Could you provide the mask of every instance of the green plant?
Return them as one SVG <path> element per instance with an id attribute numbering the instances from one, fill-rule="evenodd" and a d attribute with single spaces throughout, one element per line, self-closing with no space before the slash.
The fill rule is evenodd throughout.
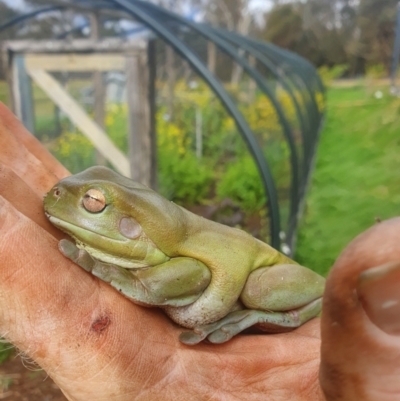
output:
<path id="1" fill-rule="evenodd" d="M 0 338 L 0 363 L 6 361 L 14 352 L 15 351 L 14 346 L 8 343 Z"/>
<path id="2" fill-rule="evenodd" d="M 388 74 L 387 70 L 383 64 L 373 64 L 375 65 L 371 65 L 367 66 L 365 76 L 368 78 L 376 79 L 385 78 L 389 75 Z"/>
<path id="3" fill-rule="evenodd" d="M 345 64 L 340 64 L 332 67 L 324 66 L 318 68 L 318 73 L 322 80 L 325 85 L 328 86 L 335 80 L 341 78 L 346 72 L 348 70 L 349 66 Z"/>
<path id="4" fill-rule="evenodd" d="M 127 104 L 122 104 L 108 103 L 106 109 L 106 114 L 105 123 L 106 131 L 116 146 L 121 150 L 126 152 L 128 145 L 128 137 L 127 133 L 128 121 Z"/>
<path id="5" fill-rule="evenodd" d="M 225 172 L 218 183 L 216 189 L 217 195 L 220 199 L 229 198 L 231 199 L 245 211 L 251 213 L 263 207 L 266 202 L 264 191 L 256 165 L 250 155 L 247 155 L 242 157 L 235 162 L 229 164 Z"/>
<path id="6" fill-rule="evenodd" d="M 65 132 L 53 142 L 49 146 L 50 149 L 55 156 L 67 169 L 73 173 L 76 173 L 85 169 L 95 164 L 95 150 L 92 144 L 84 135 L 77 131 L 78 132 Z"/>
<path id="7" fill-rule="evenodd" d="M 8 94 L 8 90 L 7 85 L 5 81 L 0 81 L 0 101 L 6 104 L 8 103 L 9 98 Z"/>
<path id="8" fill-rule="evenodd" d="M 168 120 L 165 116 L 165 110 L 161 107 L 157 113 L 158 145 L 159 190 L 167 198 L 178 202 L 187 204 L 200 203 L 203 198 L 207 195 L 212 176 L 211 171 L 204 162 L 199 160 L 191 149 L 192 138 L 182 127 L 183 122 L 175 123 Z"/>
<path id="9" fill-rule="evenodd" d="M 181 204 L 190 205 L 197 203 L 201 203 L 206 197 L 209 191 L 212 180 L 212 171 L 203 163 L 190 151 L 180 155 L 178 152 L 163 149 L 159 149 L 159 192 L 164 196 Z"/>

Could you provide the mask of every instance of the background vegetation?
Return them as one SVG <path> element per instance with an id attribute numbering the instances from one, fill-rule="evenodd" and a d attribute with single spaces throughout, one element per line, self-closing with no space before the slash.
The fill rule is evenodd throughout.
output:
<path id="1" fill-rule="evenodd" d="M 265 0 L 265 2 L 250 0 L 150 0 L 155 3 L 191 18 L 199 18 L 215 26 L 220 26 L 247 35 L 272 42 L 282 47 L 296 52 L 309 60 L 318 67 L 325 66 L 345 65 L 344 75 L 353 77 L 369 73 L 385 77 L 390 71 L 396 16 L 397 0 Z M 12 28 L 0 34 L 0 39 L 17 38 L 48 38 L 61 34 L 74 26 L 74 18 L 63 13 L 54 13 L 47 18 L 34 20 L 29 24 Z M 237 82 L 240 75 L 240 69 L 232 65 L 229 59 L 221 57 L 209 63 L 209 67 L 215 68 L 218 76 Z M 0 2 L 0 20 L 6 19 L 22 11 L 6 5 L 11 3 Z M 25 0 L 26 5 L 34 7 L 59 3 L 67 0 Z M 119 33 L 121 28 L 118 23 L 110 22 L 102 27 L 103 33 Z M 77 31 L 74 35 L 83 36 L 88 34 L 87 30 Z M 0 80 L 2 75 L 2 66 L 0 62 Z M 210 46 L 208 53 L 216 51 Z M 213 58 L 209 53 L 209 61 Z"/>
<path id="2" fill-rule="evenodd" d="M 321 136 L 316 158 L 316 165 L 298 233 L 296 259 L 325 275 L 340 252 L 349 241 L 376 221 L 398 215 L 400 204 L 400 193 L 397 186 L 400 181 L 400 147 L 400 99 L 390 95 L 388 86 L 375 86 L 372 81 L 359 80 L 346 85 L 334 84 L 327 92 L 327 119 Z M 198 100 L 203 109 L 207 142 L 201 161 L 196 157 L 194 145 L 193 118 L 193 108 L 186 103 L 181 106 L 176 123 L 172 123 L 166 119 L 166 109 L 160 108 L 157 114 L 160 187 L 160 191 L 166 196 L 186 206 L 215 204 L 226 198 L 232 199 L 248 216 L 244 226 L 255 216 L 266 218 L 262 214 L 258 215 L 265 200 L 256 168 L 233 128 L 233 124 L 209 98 L 210 94 L 201 86 L 195 91 L 187 91 L 188 96 Z M 71 130 L 66 120 L 62 135 L 56 138 L 43 138 L 57 157 L 73 171 L 78 171 L 94 163 L 94 148 L 79 132 Z M 123 106 L 109 105 L 106 122 L 108 133 L 123 150 L 125 138 L 126 110 Z M 36 110 L 39 116 L 37 122 L 46 134 L 46 122 L 51 121 L 53 111 L 50 103 L 44 103 Z M 0 86 L 0 100 L 7 102 L 5 84 Z M 279 159 L 286 160 L 287 156 L 284 150 L 275 152 L 279 167 Z M 287 174 L 281 174 L 280 188 L 287 188 Z M 227 148 L 233 150 L 230 155 L 220 151 Z M 184 84 L 180 83 L 180 93 L 184 92 Z M 222 134 L 214 137 L 210 134 L 216 131 Z M 326 76 L 335 75 L 331 70 Z M 253 111 L 257 108 L 257 99 Z"/>
<path id="3" fill-rule="evenodd" d="M 347 76 L 355 76 L 367 73 L 371 67 L 375 68 L 379 65 L 380 76 L 386 76 L 390 70 L 396 15 L 397 0 L 307 0 L 303 1 L 274 1 L 274 6 L 266 17 L 266 25 L 258 32 L 259 36 L 276 44 L 294 51 L 308 59 L 317 66 L 332 66 L 345 64 L 347 68 L 346 72 Z"/>
<path id="4" fill-rule="evenodd" d="M 186 82 L 180 79 L 174 88 L 175 100 L 173 117 L 168 111 L 168 106 L 163 99 L 163 89 L 160 90 L 156 119 L 158 147 L 158 191 L 169 199 L 188 207 L 197 206 L 197 211 L 218 221 L 248 229 L 255 236 L 268 240 L 267 217 L 264 209 L 266 200 L 258 171 L 232 120 L 207 86 L 198 81 Z M 56 114 L 52 104 L 37 87 L 34 87 L 36 126 L 35 132 L 37 136 L 62 163 L 73 173 L 80 171 L 96 163 L 95 147 L 65 118 Z M 278 190 L 283 220 L 287 219 L 290 179 L 288 146 L 284 140 L 275 110 L 270 100 L 261 94 L 256 92 L 251 102 L 245 101 L 240 102 L 240 107 L 257 137 L 269 160 Z M 125 103 L 107 103 L 105 127 L 108 134 L 114 142 L 124 153 L 127 149 L 127 109 Z M 289 120 L 295 120 L 295 110 L 291 99 L 287 93 L 277 87 L 276 94 Z M 211 212 L 212 206 L 225 203 L 221 217 Z M 230 90 L 233 96 L 240 97 L 244 92 L 239 87 Z M 77 84 L 82 87 L 91 85 L 91 80 Z M 201 116 L 200 133 L 196 122 L 197 116 Z M 195 140 L 199 133 L 202 139 L 201 147 Z M 241 214 L 239 220 L 237 213 L 240 208 Z M 249 228 L 249 220 L 254 221 Z M 70 87 L 72 93 L 76 88 Z"/>

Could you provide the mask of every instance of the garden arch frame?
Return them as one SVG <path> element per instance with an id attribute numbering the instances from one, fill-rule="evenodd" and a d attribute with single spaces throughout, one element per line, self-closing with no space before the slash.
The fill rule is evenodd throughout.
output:
<path id="1" fill-rule="evenodd" d="M 294 246 L 297 223 L 302 210 L 303 201 L 312 170 L 316 146 L 324 115 L 323 107 L 324 89 L 314 67 L 301 57 L 270 44 L 244 38 L 234 33 L 190 21 L 152 4 L 139 0 L 110 0 L 104 1 L 68 2 L 68 4 L 43 8 L 13 19 L 0 26 L 0 31 L 12 25 L 40 14 L 70 7 L 86 11 L 107 12 L 122 12 L 145 25 L 189 63 L 193 69 L 209 86 L 221 102 L 234 121 L 258 168 L 266 196 L 270 222 L 271 244 L 276 248 L 281 248 L 281 239 L 284 239 L 284 253 L 292 254 Z M 290 211 L 286 230 L 282 231 L 276 189 L 269 165 L 250 127 L 234 101 L 222 84 L 207 68 L 200 58 L 180 37 L 179 32 L 183 29 L 191 29 L 213 43 L 222 51 L 238 63 L 255 82 L 262 93 L 270 99 L 277 114 L 290 150 L 291 181 L 290 192 Z M 280 81 L 292 97 L 296 110 L 296 114 L 301 126 L 302 147 L 301 156 L 294 145 L 293 131 L 278 101 L 265 83 L 265 78 L 248 60 L 248 56 L 252 57 Z M 297 100 L 290 88 L 299 88 L 301 97 Z M 244 54 L 237 50 L 242 49 Z"/>

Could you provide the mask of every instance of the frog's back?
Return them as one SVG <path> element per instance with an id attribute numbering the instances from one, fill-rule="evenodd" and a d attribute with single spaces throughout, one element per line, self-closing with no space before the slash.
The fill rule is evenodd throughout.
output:
<path id="1" fill-rule="evenodd" d="M 251 266 L 250 270 L 254 270 L 263 266 L 268 266 L 276 264 L 297 264 L 294 261 L 267 244 L 255 238 L 243 230 L 227 226 L 204 218 L 182 208 L 187 221 L 185 225 L 188 227 L 188 234 L 185 241 L 181 245 L 180 251 L 186 255 L 197 258 L 207 264 L 207 260 L 217 258 L 228 261 L 228 264 L 234 261 L 239 264 Z"/>

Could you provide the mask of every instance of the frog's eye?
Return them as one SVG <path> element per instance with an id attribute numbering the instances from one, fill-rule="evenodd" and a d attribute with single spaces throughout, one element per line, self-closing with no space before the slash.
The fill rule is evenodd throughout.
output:
<path id="1" fill-rule="evenodd" d="M 92 213 L 96 213 L 100 212 L 105 209 L 106 205 L 106 200 L 104 195 L 100 190 L 96 189 L 89 189 L 85 194 L 82 201 L 84 208 L 88 211 Z"/>

